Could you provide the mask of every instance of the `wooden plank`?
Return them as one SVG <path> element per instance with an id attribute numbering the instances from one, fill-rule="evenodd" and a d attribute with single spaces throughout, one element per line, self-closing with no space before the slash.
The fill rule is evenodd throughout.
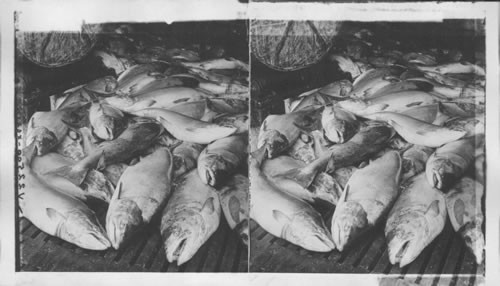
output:
<path id="1" fill-rule="evenodd" d="M 217 270 L 218 263 L 221 259 L 224 254 L 224 251 L 226 247 L 227 239 L 227 234 L 229 230 L 229 227 L 225 221 L 225 219 L 221 219 L 221 224 L 217 232 L 210 238 L 211 244 L 208 250 L 208 253 L 205 259 L 203 260 L 198 268 L 198 272 L 216 272 Z"/>
<path id="2" fill-rule="evenodd" d="M 463 262 L 460 268 L 460 274 L 475 274 L 476 272 L 477 267 L 473 254 L 467 249 L 465 249 L 465 253 L 464 257 Z"/>
<path id="3" fill-rule="evenodd" d="M 248 263 L 250 257 L 249 256 L 248 247 L 241 243 L 239 245 L 238 243 L 238 248 L 237 252 L 239 258 L 235 259 L 235 264 L 234 264 L 232 269 L 230 270 L 233 272 L 241 272 L 245 273 L 249 272 L 249 267 Z"/>
<path id="4" fill-rule="evenodd" d="M 449 250 L 447 259 L 445 262 L 442 272 L 444 273 L 455 274 L 457 265 L 461 263 L 461 260 L 460 255 L 462 248 L 462 243 L 460 238 L 458 235 L 454 235 L 451 244 L 450 250 Z"/>
<path id="5" fill-rule="evenodd" d="M 388 250 L 386 246 L 385 249 L 380 257 L 380 258 L 373 269 L 372 273 L 386 273 L 390 271 L 390 268 L 392 268 L 392 266 L 390 263 L 388 255 Z"/>
<path id="6" fill-rule="evenodd" d="M 414 261 L 407 266 L 408 268 L 406 273 L 411 274 L 422 274 L 426 266 L 430 260 L 433 252 L 440 238 L 440 236 L 438 236 L 426 247 Z"/>
<path id="7" fill-rule="evenodd" d="M 439 239 L 434 250 L 432 253 L 429 263 L 425 267 L 424 273 L 429 274 L 441 274 L 445 263 L 447 258 L 447 254 L 448 254 L 451 247 L 451 243 L 455 235 L 452 228 L 451 229 L 451 224 L 446 224 L 445 229 Z"/>
<path id="8" fill-rule="evenodd" d="M 381 236 L 375 238 L 375 239 L 368 250 L 360 261 L 358 266 L 368 272 L 371 272 L 375 266 L 375 265 L 380 258 L 384 251 L 386 246 L 385 237 Z"/>
<path id="9" fill-rule="evenodd" d="M 157 258 L 159 252 L 164 253 L 163 246 L 163 242 L 160 234 L 158 232 L 158 235 L 154 235 L 149 238 L 146 244 L 137 259 L 136 264 L 146 270 L 150 270 L 153 263 L 153 260 Z"/>
<path id="10" fill-rule="evenodd" d="M 243 244 L 239 239 L 238 235 L 233 231 L 231 230 L 227 232 L 227 236 L 226 240 L 224 254 L 220 262 L 218 262 L 217 269 L 222 272 L 231 272 L 232 267 L 239 257 L 237 255 L 237 249 L 239 246 L 239 244 Z"/>

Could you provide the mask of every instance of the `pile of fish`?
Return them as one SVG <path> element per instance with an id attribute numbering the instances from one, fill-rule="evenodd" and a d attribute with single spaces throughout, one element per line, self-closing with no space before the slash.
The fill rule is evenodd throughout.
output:
<path id="1" fill-rule="evenodd" d="M 119 59 L 110 50 L 96 51 L 103 57 L 103 63 L 116 70 L 116 76 L 106 76 L 51 97 L 51 111 L 35 112 L 26 126 L 19 196 L 20 213 L 43 231 L 86 249 L 102 250 L 112 247 L 119 250 L 138 230 L 154 221 L 158 221 L 167 259 L 180 265 L 189 260 L 217 229 L 223 215 L 229 226 L 240 234 L 244 243 L 248 242 L 248 177 L 247 172 L 248 118 L 248 80 L 241 75 L 248 75 L 248 66 L 244 62 L 231 58 L 214 58 L 201 60 L 195 50 L 177 49 L 164 52 L 165 57 L 137 63 L 132 57 L 125 60 L 130 66 L 119 70 L 113 59 Z M 100 222 L 88 204 L 91 200 L 99 200 L 108 204 L 105 222 Z"/>
<path id="2" fill-rule="evenodd" d="M 252 131 L 253 140 L 250 166 L 251 194 L 250 217 L 269 233 L 310 251 L 328 252 L 336 249 L 341 252 L 348 247 L 355 247 L 357 239 L 376 227 L 384 228 L 390 262 L 403 267 L 411 263 L 443 230 L 448 217 L 479 265 L 483 262 L 484 236 L 483 232 L 484 154 L 484 75 L 484 68 L 474 64 L 459 61 L 460 57 L 451 57 L 450 51 L 438 51 L 449 55 L 444 62 L 439 62 L 433 54 L 413 51 L 406 53 L 380 53 L 367 56 L 356 55 L 354 48 L 329 57 L 352 78 L 337 81 L 285 101 L 286 114 L 268 115 L 258 130 Z M 316 208 L 318 201 L 329 203 L 333 216 L 325 220 Z"/>

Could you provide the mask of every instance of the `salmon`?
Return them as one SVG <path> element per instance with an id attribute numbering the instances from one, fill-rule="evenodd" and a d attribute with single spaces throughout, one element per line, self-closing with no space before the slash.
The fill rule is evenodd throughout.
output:
<path id="1" fill-rule="evenodd" d="M 160 229 L 167 260 L 172 263 L 176 260 L 178 265 L 182 265 L 191 259 L 202 245 L 206 242 L 219 226 L 221 214 L 221 208 L 217 191 L 210 186 L 203 183 L 199 177 L 196 170 L 192 170 L 181 177 L 177 183 L 175 188 L 162 214 Z"/>
<path id="2" fill-rule="evenodd" d="M 435 152 L 428 158 L 426 165 L 426 173 L 427 179 L 430 185 L 440 190 L 446 191 L 462 177 L 465 172 L 474 161 L 475 157 L 475 137 L 469 137 L 463 139 L 448 143 L 435 150 Z"/>
<path id="3" fill-rule="evenodd" d="M 481 203 L 484 192 L 484 186 L 480 183 L 468 177 L 464 177 L 455 185 L 452 188 L 446 195 L 446 205 L 451 223 L 455 231 L 463 238 L 468 249 L 474 256 L 477 264 L 481 264 L 483 262 L 484 254 L 483 255 L 485 242 L 482 228 L 484 217 L 482 210 Z"/>
<path id="4" fill-rule="evenodd" d="M 248 141 L 248 137 L 244 135 L 235 135 L 217 140 L 208 145 L 200 154 L 197 161 L 197 167 L 199 176 L 204 183 L 214 187 L 218 186 L 224 178 L 227 178 L 236 172 L 238 167 L 244 162 L 247 156 Z"/>
<path id="5" fill-rule="evenodd" d="M 171 152 L 167 148 L 159 147 L 152 153 L 143 157 L 134 165 L 127 167 L 120 179 L 117 185 L 110 202 L 106 216 L 106 227 L 107 233 L 113 248 L 117 249 L 141 227 L 149 223 L 154 215 L 162 209 L 170 195 L 172 182 L 173 170 L 173 160 Z"/>
<path id="6" fill-rule="evenodd" d="M 290 194 L 281 191 L 275 184 L 271 182 L 260 168 L 261 163 L 265 156 L 267 151 L 265 147 L 262 147 L 253 153 L 254 158 L 251 158 L 249 170 L 250 170 L 250 217 L 258 223 L 261 227 L 274 236 L 282 238 L 305 249 L 320 252 L 329 252 L 335 247 L 330 235 L 320 214 L 308 203 Z"/>
<path id="7" fill-rule="evenodd" d="M 220 203 L 223 213 L 230 228 L 237 232 L 242 241 L 247 245 L 250 238 L 249 235 L 249 181 L 248 177 L 240 174 L 237 174 L 229 179 L 219 192 Z"/>
<path id="8" fill-rule="evenodd" d="M 344 143 L 348 141 L 359 131 L 360 123 L 353 114 L 338 107 L 334 106 L 327 106 L 323 111 L 321 121 L 325 137 L 332 143 Z"/>
<path id="9" fill-rule="evenodd" d="M 387 213 L 399 194 L 399 186 L 401 170 L 401 158 L 398 152 L 394 151 L 389 151 L 379 158 L 373 161 L 367 166 L 354 172 L 350 178 L 338 203 L 334 212 L 331 225 L 331 232 L 336 248 L 341 251 L 354 240 L 380 222 L 380 219 Z"/>
<path id="10" fill-rule="evenodd" d="M 458 140 L 468 134 L 464 131 L 455 130 L 445 127 L 437 126 L 415 118 L 394 112 L 378 112 L 365 117 L 375 120 L 386 122 L 394 128 L 399 135 L 409 143 L 430 147 L 438 147 L 450 142 Z"/>
<path id="11" fill-rule="evenodd" d="M 23 150 L 23 162 L 24 166 L 23 173 L 26 176 L 22 182 L 25 187 L 20 190 L 19 199 L 19 204 L 21 215 L 31 221 L 34 225 L 47 234 L 58 237 L 70 243 L 86 249 L 97 250 L 104 250 L 110 247 L 110 243 L 105 233 L 104 229 L 99 222 L 94 212 L 83 202 L 72 195 L 55 190 L 41 180 L 31 168 L 31 161 L 37 152 L 35 144 L 31 144 Z"/>
<path id="12" fill-rule="evenodd" d="M 99 138 L 106 140 L 112 140 L 116 138 L 126 127 L 126 120 L 124 119 L 124 115 L 120 110 L 113 107 L 107 104 L 99 103 L 93 103 L 90 108 L 89 113 L 89 119 L 93 129 L 94 134 Z"/>
<path id="13" fill-rule="evenodd" d="M 178 139 L 184 141 L 201 144 L 208 144 L 216 140 L 224 138 L 234 134 L 238 129 L 234 127 L 230 127 L 220 126 L 219 125 L 198 120 L 172 111 L 159 109 L 146 109 L 133 113 L 139 116 L 155 119 L 163 125 L 168 132 Z"/>
<path id="14" fill-rule="evenodd" d="M 303 110 L 281 115 L 268 115 L 261 126 L 259 134 L 257 147 L 259 148 L 265 145 L 268 151 L 267 152 L 269 158 L 273 158 L 279 155 L 292 146 L 299 137 L 299 136 L 305 132 L 320 129 L 320 117 L 322 113 L 318 112 L 322 109 L 306 109 L 308 110 Z"/>
<path id="15" fill-rule="evenodd" d="M 395 264 L 399 263 L 400 267 L 403 267 L 414 261 L 420 254 L 443 230 L 445 225 L 447 214 L 444 195 L 438 190 L 432 187 L 427 181 L 424 172 L 411 178 L 394 204 L 388 216 L 384 231 L 387 243 L 390 263 Z"/>

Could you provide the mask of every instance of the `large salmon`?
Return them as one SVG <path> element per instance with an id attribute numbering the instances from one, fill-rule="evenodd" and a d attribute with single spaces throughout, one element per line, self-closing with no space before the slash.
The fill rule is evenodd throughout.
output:
<path id="1" fill-rule="evenodd" d="M 281 191 L 275 184 L 270 181 L 260 168 L 262 161 L 266 155 L 266 148 L 262 147 L 252 154 L 256 158 L 251 158 L 250 167 L 249 166 L 251 183 L 250 186 L 250 217 L 255 220 L 258 224 L 268 232 L 275 236 L 280 237 L 292 243 L 300 246 L 308 250 L 322 252 L 329 252 L 335 247 L 330 235 L 320 214 L 308 203 L 290 194 Z"/>
<path id="2" fill-rule="evenodd" d="M 459 233 L 464 240 L 467 247 L 475 257 L 477 264 L 481 264 L 483 260 L 484 243 L 484 235 L 482 231 L 482 225 L 484 220 L 484 216 L 482 210 L 481 203 L 484 192 L 484 188 L 482 184 L 468 177 L 464 177 L 456 184 L 446 196 L 446 205 L 448 210 L 448 214 L 452 225 L 455 231 Z"/>
<path id="3" fill-rule="evenodd" d="M 401 157 L 397 151 L 389 151 L 379 158 L 373 161 L 367 166 L 354 172 L 347 184 L 337 205 L 332 219 L 331 228 L 332 235 L 336 248 L 340 251 L 366 231 L 374 227 L 389 210 L 399 193 L 399 186 L 401 170 Z"/>
<path id="4" fill-rule="evenodd" d="M 167 259 L 170 263 L 176 261 L 179 266 L 191 259 L 198 250 L 218 228 L 221 215 L 221 209 L 218 194 L 216 190 L 210 186 L 203 183 L 200 179 L 196 170 L 193 170 L 179 178 L 178 183 L 163 212 L 161 222 L 160 228 Z"/>
<path id="5" fill-rule="evenodd" d="M 110 202 L 106 217 L 106 229 L 113 248 L 117 249 L 142 226 L 149 223 L 152 217 L 163 207 L 171 192 L 173 169 L 173 160 L 171 152 L 166 147 L 159 147 L 155 151 L 148 155 L 141 158 L 139 162 L 134 165 L 127 167 L 120 179 L 114 192 Z"/>
<path id="6" fill-rule="evenodd" d="M 426 246 L 430 244 L 443 230 L 446 220 L 447 213 L 444 195 L 438 190 L 429 185 L 425 178 L 425 174 L 423 173 L 411 178 L 394 204 L 389 214 L 385 227 L 385 235 L 388 245 L 389 259 L 392 264 L 400 263 L 400 267 L 404 267 L 416 259 Z"/>

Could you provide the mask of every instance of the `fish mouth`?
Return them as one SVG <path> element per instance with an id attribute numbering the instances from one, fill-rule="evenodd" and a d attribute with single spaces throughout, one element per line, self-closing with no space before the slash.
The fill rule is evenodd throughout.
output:
<path id="1" fill-rule="evenodd" d="M 271 159 L 278 156 L 285 150 L 286 150 L 289 145 L 289 142 L 286 136 L 275 130 L 270 131 L 266 137 L 265 141 L 268 158 Z"/>
<path id="2" fill-rule="evenodd" d="M 108 239 L 103 233 L 96 232 L 93 232 L 86 234 L 81 237 L 81 240 L 85 242 L 85 247 L 86 249 L 95 250 L 103 250 L 107 249 L 112 246 L 111 245 L 110 241 Z"/>
<path id="3" fill-rule="evenodd" d="M 134 201 L 128 200 L 124 200 L 115 203 L 111 202 L 106 219 L 106 232 L 113 248 L 118 250 L 125 241 L 134 234 L 138 227 L 143 223 L 142 212 Z"/>
<path id="4" fill-rule="evenodd" d="M 394 265 L 398 263 L 401 268 L 413 262 L 420 252 L 416 244 L 415 246 L 416 238 L 411 238 L 403 239 L 394 237 L 388 241 L 388 251 L 390 263 Z"/>
<path id="5" fill-rule="evenodd" d="M 188 231 L 186 231 L 175 233 L 170 232 L 170 233 L 166 238 L 164 243 L 164 247 L 166 255 L 167 260 L 171 263 L 177 260 L 177 265 L 179 266 L 185 263 L 191 259 L 195 254 L 201 245 L 197 247 L 196 246 L 193 240 L 193 237 L 196 238 L 196 235 Z"/>
<path id="6" fill-rule="evenodd" d="M 316 233 L 311 236 L 307 241 L 307 245 L 310 245 L 309 249 L 313 251 L 320 252 L 328 252 L 334 249 L 335 249 L 335 244 L 332 240 L 327 234 L 321 233 Z"/>
<path id="7" fill-rule="evenodd" d="M 484 256 L 484 236 L 481 229 L 481 224 L 474 221 L 475 222 L 469 222 L 462 226 L 458 231 L 460 235 L 463 239 L 468 249 L 474 256 L 478 265 L 482 264 Z"/>
<path id="8" fill-rule="evenodd" d="M 210 169 L 206 169 L 205 172 L 203 179 L 204 179 L 204 183 L 209 185 L 213 187 L 215 187 L 215 186 L 217 182 L 216 178 L 217 176 L 216 172 Z"/>

